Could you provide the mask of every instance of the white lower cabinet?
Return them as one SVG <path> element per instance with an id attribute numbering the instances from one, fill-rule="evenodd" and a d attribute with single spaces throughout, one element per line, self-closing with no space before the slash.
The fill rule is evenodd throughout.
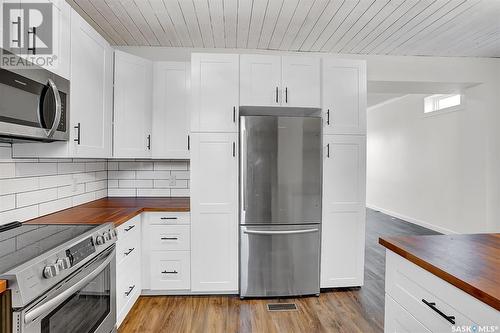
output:
<path id="1" fill-rule="evenodd" d="M 149 256 L 151 261 L 150 274 L 150 286 L 152 290 L 186 290 L 190 289 L 190 251 L 153 251 Z"/>
<path id="2" fill-rule="evenodd" d="M 474 327 L 488 327 L 499 324 L 500 316 L 498 311 L 445 281 L 391 251 L 386 250 L 386 278 L 385 291 L 386 295 L 385 316 L 385 332 L 452 332 L 454 328 L 469 328 L 472 333 Z"/>
<path id="3" fill-rule="evenodd" d="M 118 239 L 116 245 L 116 301 L 117 325 L 119 326 L 135 303 L 140 295 L 142 287 L 141 282 L 142 279 L 141 274 L 141 216 L 139 215 L 117 227 L 118 235 Z"/>

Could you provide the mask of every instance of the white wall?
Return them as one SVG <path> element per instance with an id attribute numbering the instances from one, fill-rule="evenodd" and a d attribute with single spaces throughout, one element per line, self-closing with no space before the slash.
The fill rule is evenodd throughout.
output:
<path id="1" fill-rule="evenodd" d="M 487 160 L 487 132 L 481 128 L 485 123 L 484 113 L 475 104 L 473 91 L 466 91 L 466 106 L 463 110 L 430 116 L 423 114 L 423 99 L 426 95 L 408 95 L 368 110 L 367 177 L 367 205 L 444 233 L 456 232 L 465 233 L 488 231 L 487 218 L 486 164 Z"/>

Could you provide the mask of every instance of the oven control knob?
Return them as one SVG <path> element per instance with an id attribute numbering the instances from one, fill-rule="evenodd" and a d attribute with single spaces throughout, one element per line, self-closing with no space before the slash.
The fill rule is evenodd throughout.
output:
<path id="1" fill-rule="evenodd" d="M 104 235 L 106 241 L 108 241 L 112 240 L 112 236 L 111 231 L 107 231 L 109 232 L 105 232 Z"/>
<path id="2" fill-rule="evenodd" d="M 56 265 L 60 266 L 59 267 L 59 271 L 65 270 L 70 268 L 71 267 L 71 263 L 70 258 L 66 257 L 62 258 L 60 258 L 56 261 Z"/>
<path id="3" fill-rule="evenodd" d="M 104 236 L 100 235 L 96 236 L 95 235 L 94 244 L 97 245 L 101 245 L 105 244 L 106 240 L 105 240 Z"/>
<path id="4" fill-rule="evenodd" d="M 111 231 L 110 232 L 113 237 L 117 237 L 118 235 L 118 233 L 116 229 L 111 229 Z"/>
<path id="5" fill-rule="evenodd" d="M 60 271 L 59 269 L 59 265 L 55 264 L 53 265 L 49 265 L 43 268 L 43 277 L 47 279 L 52 278 L 58 275 Z"/>

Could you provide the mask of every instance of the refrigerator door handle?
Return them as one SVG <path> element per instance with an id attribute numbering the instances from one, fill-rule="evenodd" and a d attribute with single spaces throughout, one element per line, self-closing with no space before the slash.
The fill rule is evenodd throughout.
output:
<path id="1" fill-rule="evenodd" d="M 295 230 L 275 231 L 264 231 L 246 230 L 242 231 L 247 234 L 266 235 L 276 235 L 297 234 L 301 234 L 318 232 L 320 230 L 318 229 L 305 229 L 301 230 Z"/>

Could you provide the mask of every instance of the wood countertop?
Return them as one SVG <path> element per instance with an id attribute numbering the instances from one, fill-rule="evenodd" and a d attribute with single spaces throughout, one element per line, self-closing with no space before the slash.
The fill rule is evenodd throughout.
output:
<path id="1" fill-rule="evenodd" d="M 70 208 L 51 214 L 30 220 L 24 223 L 31 224 L 100 224 L 108 222 L 113 222 L 116 227 L 144 211 L 190 212 L 190 199 L 187 197 L 156 197 L 152 198 L 134 197 L 108 197 Z"/>
<path id="2" fill-rule="evenodd" d="M 1 294 L 7 290 L 7 281 L 5 280 L 0 280 L 0 294 Z"/>
<path id="3" fill-rule="evenodd" d="M 500 233 L 494 234 L 447 235 L 410 236 L 404 237 L 379 237 L 379 243 L 394 252 L 467 293 L 483 302 L 500 311 Z"/>

